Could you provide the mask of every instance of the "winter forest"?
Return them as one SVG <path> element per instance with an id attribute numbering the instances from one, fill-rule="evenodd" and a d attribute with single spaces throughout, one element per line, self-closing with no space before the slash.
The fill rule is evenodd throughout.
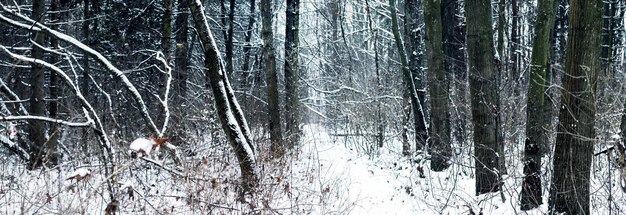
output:
<path id="1" fill-rule="evenodd" d="M 626 214 L 626 174 L 625 55 L 624 0 L 212 0 L 158 0 L 136 1 L 112 0 L 0 0 L 0 214 L 583 214 Z"/>

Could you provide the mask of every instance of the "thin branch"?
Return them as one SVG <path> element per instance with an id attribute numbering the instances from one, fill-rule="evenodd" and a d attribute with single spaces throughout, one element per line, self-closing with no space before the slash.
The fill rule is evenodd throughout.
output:
<path id="1" fill-rule="evenodd" d="M 93 123 L 93 121 L 81 122 L 71 122 L 59 119 L 52 118 L 41 116 L 35 116 L 30 115 L 26 116 L 0 116 L 0 121 L 15 121 L 34 120 L 43 121 L 53 123 L 65 125 L 69 127 L 92 127 Z"/>

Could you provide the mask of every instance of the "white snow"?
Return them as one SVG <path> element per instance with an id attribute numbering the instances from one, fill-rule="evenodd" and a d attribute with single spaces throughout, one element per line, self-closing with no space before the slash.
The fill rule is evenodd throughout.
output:
<path id="1" fill-rule="evenodd" d="M 546 171 L 542 179 L 544 188 L 543 205 L 537 209 L 525 212 L 519 210 L 519 195 L 523 175 L 521 157 L 522 147 L 511 144 L 503 154 L 507 156 L 508 174 L 504 176 L 503 191 L 476 196 L 471 145 L 462 147 L 454 146 L 455 154 L 450 168 L 442 172 L 429 171 L 429 161 L 420 155 L 402 156 L 400 143 L 396 139 L 389 138 L 383 148 L 369 148 L 373 143 L 364 138 L 332 136 L 334 132 L 317 125 L 308 125 L 303 128 L 305 135 L 295 153 L 287 154 L 284 161 L 269 161 L 265 159 L 258 159 L 261 181 L 258 192 L 244 204 L 239 200 L 237 186 L 240 175 L 237 162 L 228 144 L 218 143 L 211 145 L 210 133 L 204 137 L 206 141 L 189 146 L 197 150 L 198 157 L 185 157 L 184 178 L 148 162 L 131 163 L 128 169 L 116 175 L 118 191 L 115 195 L 120 204 L 120 214 L 155 214 L 167 211 L 171 214 L 352 214 L 359 215 L 384 214 L 469 214 L 470 210 L 477 214 L 482 210 L 484 214 L 543 214 L 547 212 L 548 189 L 550 172 Z M 50 170 L 28 171 L 6 158 L 0 158 L 1 162 L 10 164 L 0 167 L 3 175 L 0 179 L 0 214 L 80 213 L 91 214 L 101 214 L 108 203 L 106 186 L 93 186 L 104 181 L 110 174 L 94 174 L 91 179 L 72 184 L 72 190 L 68 191 L 64 176 L 86 175 L 87 169 L 72 170 L 68 175 L 66 167 Z M 592 193 L 591 200 L 592 214 L 608 214 L 610 202 L 614 213 L 626 210 L 626 195 L 619 186 L 619 172 L 614 168 L 606 168 L 607 157 L 596 156 L 592 168 L 591 187 Z M 140 137 L 131 144 L 135 150 L 154 150 L 149 139 Z M 269 147 L 260 144 L 259 157 L 266 153 Z M 99 172 L 103 171 L 97 162 L 90 165 Z M 34 200 L 46 198 L 50 194 L 52 202 Z M 544 169 L 550 166 L 549 159 L 544 159 Z M 23 208 L 25 200 L 34 207 Z M 85 195 L 97 191 L 97 195 Z"/>
<path id="2" fill-rule="evenodd" d="M 150 153 L 153 148 L 153 147 L 157 145 L 156 142 L 150 139 L 146 138 L 138 138 L 131 143 L 129 148 L 133 151 L 142 156 L 149 157 Z"/>
<path id="3" fill-rule="evenodd" d="M 69 180 L 70 179 L 81 180 L 91 175 L 91 171 L 89 169 L 83 168 L 79 168 L 75 170 L 67 175 L 67 179 Z"/>
<path id="4" fill-rule="evenodd" d="M 619 141 L 621 138 L 620 134 L 614 134 L 611 136 L 611 140 L 615 141 Z"/>

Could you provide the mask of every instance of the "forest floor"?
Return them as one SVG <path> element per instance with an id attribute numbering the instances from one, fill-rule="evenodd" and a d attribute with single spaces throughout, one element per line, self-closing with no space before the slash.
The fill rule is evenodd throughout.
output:
<path id="1" fill-rule="evenodd" d="M 201 142 L 196 156 L 187 158 L 180 176 L 155 165 L 141 160 L 133 161 L 121 155 L 118 167 L 129 166 L 116 174 L 115 197 L 119 202 L 119 214 L 356 214 L 477 214 L 481 211 L 485 214 L 543 214 L 548 210 L 545 204 L 535 210 L 524 212 L 519 210 L 518 199 L 522 176 L 521 147 L 506 147 L 507 170 L 502 191 L 475 196 L 471 147 L 454 146 L 453 166 L 442 172 L 430 172 L 428 158 L 421 155 L 401 156 L 401 144 L 392 138 L 385 142 L 382 148 L 375 146 L 373 139 L 337 136 L 342 131 L 330 131 L 318 125 L 305 126 L 301 146 L 280 161 L 267 161 L 260 159 L 261 184 L 256 194 L 242 200 L 236 185 L 239 175 L 237 164 L 228 145 L 222 144 L 208 146 L 208 142 Z M 30 171 L 14 159 L 3 157 L 0 169 L 0 214 L 103 214 L 110 198 L 107 194 L 106 176 L 95 160 L 89 163 L 67 162 L 56 168 Z M 591 197 L 592 214 L 624 214 L 626 210 L 626 194 L 619 189 L 615 168 L 611 169 L 613 174 L 609 177 L 606 156 L 597 156 L 592 166 Z M 93 173 L 90 178 L 77 182 L 65 178 L 78 167 L 89 167 Z M 543 177 L 544 193 L 543 201 L 547 202 L 547 188 L 550 172 Z M 549 170 L 550 162 L 544 162 L 544 170 Z M 612 204 L 608 204 L 608 195 L 612 196 Z M 165 167 L 174 165 L 166 162 Z M 612 189 L 608 189 L 610 180 Z"/>

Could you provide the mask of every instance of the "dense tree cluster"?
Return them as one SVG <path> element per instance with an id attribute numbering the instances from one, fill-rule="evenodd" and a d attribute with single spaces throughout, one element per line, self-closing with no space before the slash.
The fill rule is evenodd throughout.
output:
<path id="1" fill-rule="evenodd" d="M 175 166 L 169 171 L 178 172 L 185 157 L 197 154 L 193 146 L 209 135 L 217 144 L 229 144 L 240 167 L 242 190 L 252 193 L 259 187 L 259 163 L 271 159 L 279 160 L 299 148 L 304 124 L 320 124 L 327 128 L 334 138 L 343 137 L 359 151 L 375 155 L 381 147 L 394 141 L 402 141 L 401 155 L 429 161 L 431 171 L 446 171 L 459 160 L 460 150 L 468 148 L 473 161 L 476 195 L 501 191 L 507 171 L 507 149 L 523 147 L 523 181 L 519 192 L 521 210 L 531 210 L 543 204 L 544 192 L 549 191 L 548 205 L 551 213 L 589 214 L 590 179 L 595 146 L 605 146 L 607 137 L 624 136 L 626 119 L 620 95 L 624 55 L 624 0 L 540 0 L 536 3 L 524 0 L 315 0 L 311 1 L 237 0 L 204 1 L 172 0 L 139 1 L 91 0 L 18 0 L 0 2 L 0 140 L 2 152 L 22 161 L 29 170 L 56 166 L 66 162 L 100 162 L 106 175 L 109 192 L 114 193 L 115 175 L 123 164 L 130 141 L 139 137 L 168 138 L 163 144 Z M 618 157 L 612 164 L 625 171 L 623 137 L 609 144 Z"/>

